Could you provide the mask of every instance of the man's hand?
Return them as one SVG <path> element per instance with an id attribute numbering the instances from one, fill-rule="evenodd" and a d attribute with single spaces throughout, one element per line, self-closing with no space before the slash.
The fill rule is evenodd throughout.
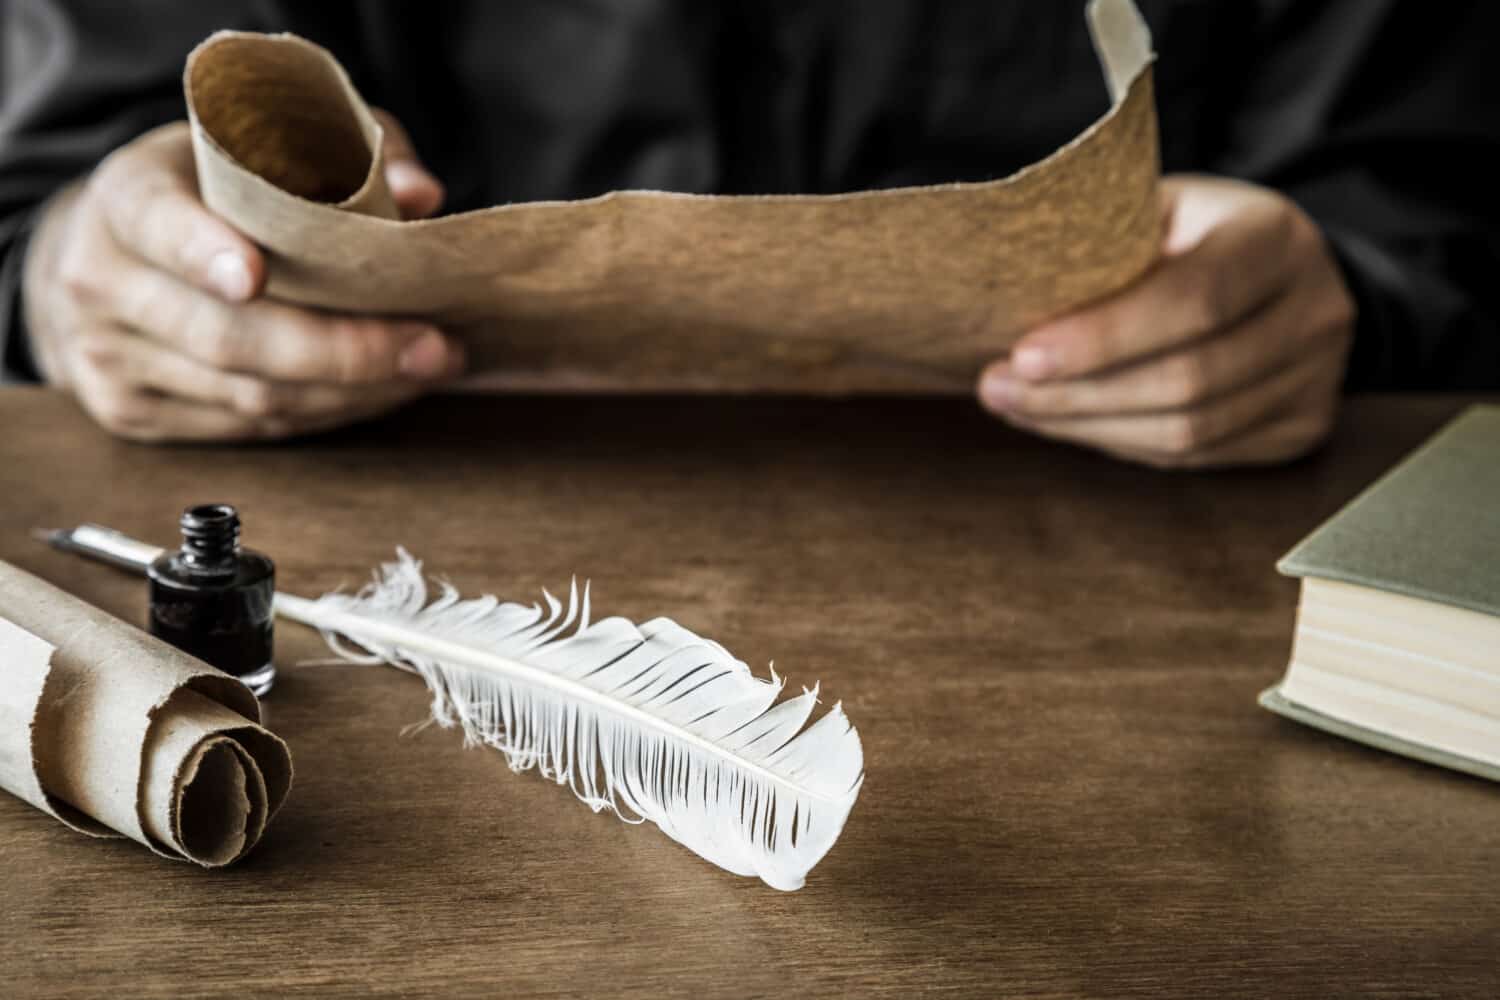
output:
<path id="1" fill-rule="evenodd" d="M 1354 323 L 1354 304 L 1318 226 L 1284 196 L 1249 184 L 1213 178 L 1173 177 L 1162 182 L 1169 215 L 1162 259 L 1141 281 L 1112 298 L 1045 324 L 1018 341 L 1009 358 L 989 366 L 980 377 L 978 396 L 986 408 L 1017 426 L 1155 466 L 1209 466 L 1279 462 L 1306 453 L 1326 437 L 1334 418 Z"/>
<path id="2" fill-rule="evenodd" d="M 427 323 L 335 315 L 260 299 L 266 263 L 256 246 L 204 207 L 197 193 L 187 124 L 178 123 L 150 132 L 110 155 L 85 182 L 61 192 L 48 207 L 28 252 L 24 280 L 25 313 L 33 351 L 45 380 L 69 388 L 98 423 L 119 435 L 142 440 L 239 440 L 287 436 L 345 424 L 396 407 L 462 370 L 462 347 Z M 386 117 L 388 180 L 403 212 L 413 217 L 435 212 L 444 196 L 440 184 L 418 164 L 403 130 Z"/>

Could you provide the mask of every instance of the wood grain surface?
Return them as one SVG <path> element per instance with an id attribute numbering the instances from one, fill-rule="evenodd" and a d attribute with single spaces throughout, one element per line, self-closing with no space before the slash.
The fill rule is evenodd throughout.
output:
<path id="1" fill-rule="evenodd" d="M 163 861 L 130 842 L 89 841 L 11 797 L 0 797 L 0 996 L 392 995 L 585 996 L 1494 997 L 1500 968 L 1500 789 L 1322 735 L 1258 710 L 1253 698 L 1285 668 L 1297 588 L 1271 568 L 1284 550 L 1461 407 L 1459 398 L 1356 399 L 1324 453 L 1282 469 L 1192 475 L 1151 472 L 1013 434 L 958 402 L 438 399 L 354 431 L 280 447 L 152 448 L 111 440 L 54 393 L 0 390 L 0 555 L 132 621 L 143 619 L 145 586 L 125 574 L 41 548 L 26 529 L 96 520 L 166 544 L 182 505 L 223 499 L 241 506 L 248 543 L 275 556 L 283 589 L 308 594 L 355 583 L 401 543 L 467 590 L 525 599 L 576 574 L 592 578 L 599 612 L 673 616 L 746 658 L 842 699 L 866 744 L 868 780 L 843 836 L 800 893 L 782 894 L 711 867 L 655 831 L 591 813 L 567 792 L 435 727 L 402 735 L 427 712 L 421 681 L 388 669 L 296 665 L 323 652 L 317 636 L 290 624 L 277 633 L 282 678 L 267 702 L 269 725 L 291 743 L 299 775 L 288 804 L 252 858 L 218 873 Z"/>

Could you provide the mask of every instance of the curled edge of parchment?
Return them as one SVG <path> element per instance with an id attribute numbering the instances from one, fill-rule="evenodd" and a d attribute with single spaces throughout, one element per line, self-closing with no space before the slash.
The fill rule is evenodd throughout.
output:
<path id="1" fill-rule="evenodd" d="M 186 60 L 184 87 L 200 189 L 206 204 L 267 250 L 271 296 L 340 311 L 422 316 L 447 325 L 467 340 L 471 370 L 487 373 L 486 384 L 506 388 L 834 392 L 964 392 L 985 363 L 1004 353 L 1025 328 L 1125 287 L 1156 261 L 1163 222 L 1157 188 L 1159 169 L 1150 32 L 1131 0 L 1091 0 L 1087 19 L 1113 105 L 1105 115 L 1052 155 L 1002 180 L 824 195 L 721 196 L 621 190 L 585 200 L 512 204 L 426 220 L 400 221 L 383 173 L 381 127 L 330 52 L 295 36 L 220 31 L 198 46 Z"/>
<path id="2" fill-rule="evenodd" d="M 260 707 L 248 688 L 233 678 L 13 566 L 0 561 L 0 786 L 79 832 L 98 837 L 128 836 L 163 856 L 217 868 L 237 861 L 253 848 L 284 801 L 292 781 L 292 761 L 286 743 L 260 725 Z"/>

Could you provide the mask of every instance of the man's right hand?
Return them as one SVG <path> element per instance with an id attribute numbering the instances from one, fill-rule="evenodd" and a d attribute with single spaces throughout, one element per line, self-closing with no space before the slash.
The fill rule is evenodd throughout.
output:
<path id="1" fill-rule="evenodd" d="M 428 323 L 331 314 L 261 299 L 266 263 L 255 245 L 204 207 L 198 196 L 187 124 L 177 122 L 141 136 L 104 160 L 88 179 L 61 192 L 47 207 L 27 255 L 24 280 L 25 317 L 33 353 L 46 381 L 68 388 L 99 423 L 114 433 L 140 440 L 244 440 L 286 436 L 340 426 L 394 408 L 462 371 L 463 348 Z M 402 129 L 386 117 L 388 179 L 399 206 L 410 216 L 431 214 L 443 199 L 440 184 L 418 164 Z"/>

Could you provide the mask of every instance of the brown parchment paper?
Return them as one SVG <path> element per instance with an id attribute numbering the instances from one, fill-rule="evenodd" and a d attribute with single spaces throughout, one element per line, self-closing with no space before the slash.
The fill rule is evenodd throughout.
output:
<path id="1" fill-rule="evenodd" d="M 253 847 L 290 790 L 293 768 L 286 744 L 259 724 L 259 705 L 249 689 L 233 678 L 17 568 L 0 561 L 0 786 L 73 828 L 93 836 L 129 836 L 162 855 L 215 867 L 235 862 Z"/>
<path id="2" fill-rule="evenodd" d="M 401 222 L 383 178 L 381 128 L 330 53 L 295 36 L 218 32 L 189 55 L 184 81 L 199 182 L 205 203 L 269 252 L 269 295 L 333 310 L 430 317 L 463 336 L 483 384 L 515 388 L 840 392 L 968 392 L 981 365 L 1003 354 L 1025 328 L 1128 285 L 1157 257 L 1162 221 L 1157 194 L 1159 163 L 1149 32 L 1131 0 L 1095 0 L 1088 8 L 1089 25 L 1114 105 L 1104 117 L 1051 157 L 1000 181 L 819 196 L 711 196 L 625 190 L 582 201 L 515 204 L 423 221 Z"/>

